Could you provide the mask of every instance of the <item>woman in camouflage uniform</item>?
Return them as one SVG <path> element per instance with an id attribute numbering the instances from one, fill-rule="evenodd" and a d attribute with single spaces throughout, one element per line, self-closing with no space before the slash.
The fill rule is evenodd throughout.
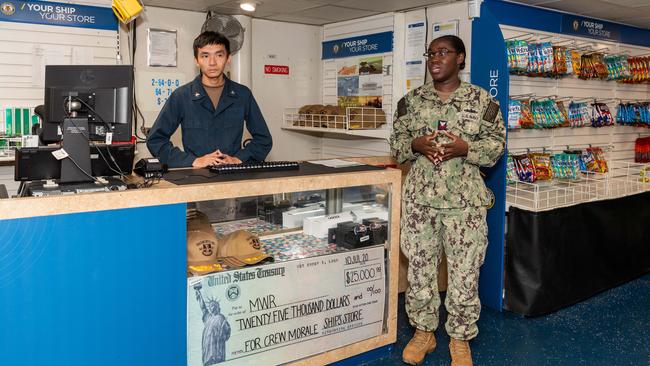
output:
<path id="1" fill-rule="evenodd" d="M 477 322 L 480 312 L 478 293 L 479 270 L 484 260 L 487 244 L 486 206 L 490 203 L 490 195 L 480 174 L 479 167 L 494 165 L 503 153 L 505 144 L 505 127 L 498 105 L 484 89 L 460 80 L 459 73 L 465 66 L 466 51 L 462 40 L 455 36 L 444 36 L 431 41 L 427 54 L 427 66 L 433 80 L 410 92 L 399 101 L 390 142 L 392 154 L 401 165 L 410 161 L 412 165 L 405 182 L 401 223 L 401 248 L 409 260 L 408 280 L 410 284 L 406 294 L 406 308 L 410 322 L 417 330 L 402 354 L 404 362 L 411 364 L 421 364 L 427 353 L 434 351 L 436 344 L 434 332 L 438 326 L 440 299 L 437 286 L 438 265 L 444 250 L 448 264 L 448 286 L 445 304 L 448 314 L 445 328 L 451 339 L 450 346 L 452 365 L 472 365 L 469 342 L 478 334 Z"/>

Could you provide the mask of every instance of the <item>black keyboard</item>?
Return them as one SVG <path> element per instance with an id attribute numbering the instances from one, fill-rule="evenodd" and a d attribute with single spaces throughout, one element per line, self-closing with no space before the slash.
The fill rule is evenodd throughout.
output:
<path id="1" fill-rule="evenodd" d="M 293 170 L 298 170 L 299 166 L 298 162 L 290 161 L 271 161 L 269 162 L 246 163 L 238 164 L 228 164 L 210 167 L 209 170 L 212 172 L 221 174 L 228 173 L 236 173 L 255 172 L 270 171 Z"/>

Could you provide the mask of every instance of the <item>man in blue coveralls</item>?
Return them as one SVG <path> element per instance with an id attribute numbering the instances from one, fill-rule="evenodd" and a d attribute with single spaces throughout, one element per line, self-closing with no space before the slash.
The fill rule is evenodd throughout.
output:
<path id="1" fill-rule="evenodd" d="M 147 144 L 149 151 L 170 167 L 188 167 L 203 168 L 216 165 L 231 164 L 253 161 L 263 161 L 271 150 L 272 139 L 264 118 L 249 88 L 228 79 L 223 72 L 231 60 L 229 39 L 218 33 L 207 31 L 200 34 L 194 41 L 193 46 L 195 61 L 201 73 L 191 82 L 175 90 L 167 101 L 149 133 Z M 173 145 L 169 139 L 181 124 L 184 151 Z M 245 148 L 241 147 L 245 119 L 247 128 L 252 136 L 252 140 Z"/>

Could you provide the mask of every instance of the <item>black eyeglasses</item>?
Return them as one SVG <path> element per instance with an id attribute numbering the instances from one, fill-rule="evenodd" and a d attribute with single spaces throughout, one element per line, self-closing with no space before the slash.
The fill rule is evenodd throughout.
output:
<path id="1" fill-rule="evenodd" d="M 427 59 L 432 59 L 436 57 L 436 56 L 440 58 L 446 57 L 449 53 L 456 53 L 456 51 L 452 51 L 445 48 L 434 51 L 429 51 L 423 54 L 423 56 L 429 58 Z"/>

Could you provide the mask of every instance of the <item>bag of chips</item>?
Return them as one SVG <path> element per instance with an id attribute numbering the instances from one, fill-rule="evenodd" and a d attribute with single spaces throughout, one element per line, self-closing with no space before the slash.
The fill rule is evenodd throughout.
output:
<path id="1" fill-rule="evenodd" d="M 571 55 L 571 61 L 573 69 L 573 73 L 577 76 L 579 77 L 581 74 L 581 60 L 582 56 L 581 55 L 578 51 L 572 50 L 570 51 L 569 51 Z"/>
<path id="2" fill-rule="evenodd" d="M 523 128 L 534 128 L 534 122 L 530 105 L 528 101 L 522 101 L 521 104 L 521 114 L 519 122 L 519 125 Z"/>
<path id="3" fill-rule="evenodd" d="M 591 170 L 600 173 L 608 173 L 608 166 L 602 149 L 598 147 L 593 147 L 591 148 L 586 148 L 587 152 L 591 153 L 592 156 L 595 162 L 595 170 Z"/>
<path id="4" fill-rule="evenodd" d="M 521 102 L 517 100 L 509 100 L 508 123 L 508 129 L 518 129 L 522 127 L 519 122 L 521 118 Z"/>
<path id="5" fill-rule="evenodd" d="M 592 104 L 591 123 L 592 127 L 597 127 L 610 126 L 614 124 L 614 120 L 608 107 L 605 103 L 601 103 L 597 102 Z"/>
<path id="6" fill-rule="evenodd" d="M 507 40 L 506 42 L 508 65 L 510 73 L 515 74 L 519 74 L 526 73 L 528 70 L 529 55 L 528 54 L 528 42 L 521 40 Z"/>
<path id="7" fill-rule="evenodd" d="M 533 166 L 534 180 L 549 180 L 553 178 L 550 159 L 550 154 L 544 153 L 530 153 L 529 157 Z"/>
<path id="8" fill-rule="evenodd" d="M 579 161 L 579 155 L 573 154 L 562 153 L 560 154 L 555 154 L 551 156 L 551 165 L 553 173 L 554 178 L 564 180 L 574 180 L 578 179 L 579 174 L 580 170 Z"/>
<path id="9" fill-rule="evenodd" d="M 568 114 L 569 123 L 571 127 L 583 127 L 587 126 L 591 124 L 591 117 L 590 113 L 589 108 L 586 102 L 573 102 L 573 101 L 569 103 Z"/>
<path id="10" fill-rule="evenodd" d="M 582 162 L 581 167 L 583 172 L 589 172 L 594 173 L 599 171 L 598 163 L 596 161 L 591 151 L 590 150 L 586 150 L 581 154 L 580 158 Z"/>
<path id="11" fill-rule="evenodd" d="M 514 162 L 515 170 L 520 181 L 529 183 L 533 183 L 535 179 L 533 171 L 533 166 L 531 161 L 527 154 L 523 154 L 521 155 L 515 155 L 512 157 Z"/>
<path id="12" fill-rule="evenodd" d="M 572 51 L 568 50 L 565 51 L 566 69 L 566 73 L 567 75 L 574 74 L 575 72 L 573 64 L 574 66 L 574 64 L 572 56 Z"/>
<path id="13" fill-rule="evenodd" d="M 552 46 L 553 58 L 553 76 L 558 77 L 563 76 L 567 74 L 566 48 L 561 46 L 560 46 Z"/>
<path id="14" fill-rule="evenodd" d="M 556 105 L 559 112 L 560 112 L 561 118 L 563 122 L 560 125 L 560 127 L 569 127 L 570 125 L 569 120 L 568 113 L 564 105 L 563 101 L 556 101 Z"/>

